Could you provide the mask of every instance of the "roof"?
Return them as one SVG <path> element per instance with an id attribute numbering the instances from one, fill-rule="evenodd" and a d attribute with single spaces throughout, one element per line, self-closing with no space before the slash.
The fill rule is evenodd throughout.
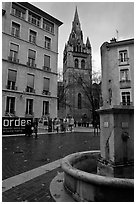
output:
<path id="1" fill-rule="evenodd" d="M 108 43 L 109 48 L 110 47 L 115 46 L 126 45 L 130 44 L 134 44 L 134 38 L 130 39 L 128 39 L 120 41 L 113 40 L 112 42 L 112 39 L 110 43 Z"/>
<path id="2" fill-rule="evenodd" d="M 101 49 L 105 47 L 109 48 L 111 47 L 115 47 L 118 46 L 116 47 L 124 45 L 126 46 L 127 45 L 134 44 L 134 38 L 124 40 L 118 41 L 114 38 L 109 42 L 105 42 L 102 44 Z"/>
<path id="3" fill-rule="evenodd" d="M 55 18 L 44 11 L 27 2 L 15 2 L 27 8 L 41 16 L 55 23 L 59 26 L 63 24 L 61 21 Z"/>

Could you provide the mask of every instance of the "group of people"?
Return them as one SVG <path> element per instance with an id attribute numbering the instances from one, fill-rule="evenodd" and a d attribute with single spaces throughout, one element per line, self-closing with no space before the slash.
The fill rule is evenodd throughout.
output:
<path id="1" fill-rule="evenodd" d="M 31 123 L 30 121 L 26 123 L 25 128 L 25 135 L 29 137 L 32 136 L 32 133 L 36 134 L 35 135 L 35 139 L 39 138 L 38 137 L 37 133 L 38 131 L 38 122 L 36 119 L 35 121 Z"/>
<path id="2" fill-rule="evenodd" d="M 62 119 L 56 118 L 53 120 L 53 131 L 57 131 L 57 134 L 60 130 L 62 132 L 71 131 L 72 132 L 73 131 L 74 123 L 74 118 L 73 117 L 71 118 L 66 118 Z"/>

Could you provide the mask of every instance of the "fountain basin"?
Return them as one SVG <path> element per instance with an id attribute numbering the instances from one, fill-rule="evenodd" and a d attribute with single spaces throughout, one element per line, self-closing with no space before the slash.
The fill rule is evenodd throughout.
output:
<path id="1" fill-rule="evenodd" d="M 75 200 L 81 202 L 104 202 L 108 201 L 111 202 L 134 201 L 134 180 L 132 179 L 120 178 L 109 177 L 105 176 L 97 175 L 97 160 L 100 155 L 100 151 L 88 151 L 84 152 L 80 152 L 69 155 L 65 157 L 62 161 L 62 162 L 61 166 L 64 172 L 64 182 L 63 184 L 65 188 L 71 195 L 74 199 Z"/>

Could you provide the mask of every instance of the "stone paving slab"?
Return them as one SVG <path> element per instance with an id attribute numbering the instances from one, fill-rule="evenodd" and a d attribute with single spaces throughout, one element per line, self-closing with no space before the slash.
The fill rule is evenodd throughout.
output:
<path id="1" fill-rule="evenodd" d="M 4 192 L 12 188 L 28 181 L 39 176 L 59 167 L 60 167 L 61 163 L 61 159 L 57 160 L 53 162 L 39 167 L 23 173 L 9 178 L 4 180 L 3 179 L 2 186 L 2 192 Z"/>

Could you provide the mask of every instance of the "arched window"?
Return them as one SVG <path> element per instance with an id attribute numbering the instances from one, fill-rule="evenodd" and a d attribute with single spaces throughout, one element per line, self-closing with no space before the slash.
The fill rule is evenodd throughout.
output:
<path id="1" fill-rule="evenodd" d="M 75 59 L 75 68 L 78 68 L 78 59 Z"/>
<path id="2" fill-rule="evenodd" d="M 85 69 L 85 62 L 84 58 L 81 62 L 81 68 L 84 69 Z"/>
<path id="3" fill-rule="evenodd" d="M 82 109 L 82 97 L 80 92 L 78 95 L 78 109 Z"/>

